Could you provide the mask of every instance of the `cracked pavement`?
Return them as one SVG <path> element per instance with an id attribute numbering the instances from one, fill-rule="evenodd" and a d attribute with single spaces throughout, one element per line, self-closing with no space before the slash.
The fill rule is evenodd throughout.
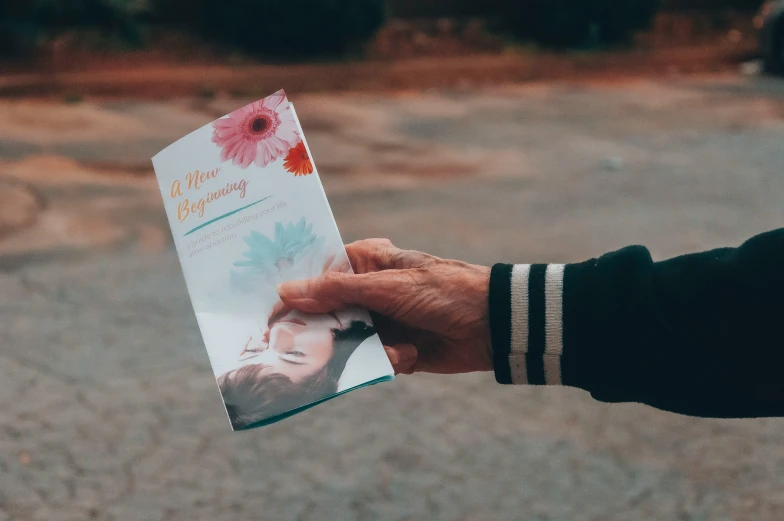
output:
<path id="1" fill-rule="evenodd" d="M 463 521 L 504 520 L 779 520 L 784 518 L 784 450 L 780 441 L 784 420 L 698 420 L 660 412 L 640 405 L 603 405 L 575 389 L 500 388 L 490 375 L 401 377 L 393 383 L 360 390 L 269 427 L 235 434 L 230 431 L 189 303 L 148 158 L 170 142 L 244 102 L 227 100 L 162 102 L 92 101 L 74 105 L 37 101 L 0 101 L 0 444 L 0 521 L 318 520 Z M 734 243 L 784 223 L 784 82 L 769 79 L 720 77 L 684 80 L 534 85 L 459 92 L 302 96 L 294 99 L 345 241 L 384 235 L 402 246 L 478 263 L 579 261 L 631 243 L 646 244 L 658 258 Z"/>

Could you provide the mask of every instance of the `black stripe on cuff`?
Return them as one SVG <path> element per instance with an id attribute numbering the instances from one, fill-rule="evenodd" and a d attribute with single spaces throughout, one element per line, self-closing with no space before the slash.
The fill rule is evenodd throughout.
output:
<path id="1" fill-rule="evenodd" d="M 564 276 L 563 313 L 563 352 L 561 362 L 563 385 L 583 388 L 591 391 L 590 378 L 597 372 L 590 368 L 595 362 L 595 358 L 585 356 L 592 354 L 591 346 L 595 344 L 594 339 L 599 338 L 594 329 L 597 319 L 592 315 L 597 303 L 595 295 L 599 294 L 593 287 L 592 283 L 595 279 L 597 260 L 593 259 L 582 263 L 566 265 Z"/>
<path id="2" fill-rule="evenodd" d="M 489 308 L 491 335 L 495 376 L 498 383 L 508 385 L 512 384 L 511 372 L 509 358 L 511 343 L 511 278 L 513 265 L 508 264 L 496 264 L 491 271 L 489 294 Z"/>
<path id="3" fill-rule="evenodd" d="M 531 266 L 529 281 L 529 297 L 528 304 L 529 320 L 527 366 L 528 381 L 530 385 L 545 385 L 544 357 L 545 345 L 545 282 L 546 264 L 536 264 Z"/>

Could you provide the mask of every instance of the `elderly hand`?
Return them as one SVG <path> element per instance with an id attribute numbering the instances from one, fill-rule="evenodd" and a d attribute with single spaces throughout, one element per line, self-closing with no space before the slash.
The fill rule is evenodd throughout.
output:
<path id="1" fill-rule="evenodd" d="M 356 242 L 345 247 L 356 274 L 330 272 L 318 278 L 281 284 L 277 290 L 286 306 L 308 313 L 324 313 L 351 306 L 360 306 L 370 310 L 377 330 L 396 372 L 401 373 L 426 372 L 448 374 L 493 370 L 488 316 L 488 297 L 490 268 L 442 259 L 416 251 L 401 250 L 385 239 L 370 239 Z"/>

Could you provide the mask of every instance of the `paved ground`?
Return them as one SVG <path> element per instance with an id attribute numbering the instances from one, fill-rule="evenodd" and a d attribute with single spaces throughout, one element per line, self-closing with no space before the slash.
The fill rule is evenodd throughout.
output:
<path id="1" fill-rule="evenodd" d="M 107 102 L 72 105 L 0 102 L 0 464 L 0 520 L 455 520 L 779 520 L 784 518 L 784 420 L 718 421 L 689 419 L 634 405 L 606 406 L 573 389 L 501 389 L 488 374 L 449 378 L 416 376 L 354 393 L 268 428 L 237 434 L 230 433 L 191 311 L 147 159 L 164 145 L 240 103 L 221 100 L 207 104 L 188 101 L 170 103 Z M 784 223 L 784 84 L 772 80 L 717 78 L 683 82 L 532 86 L 475 92 L 295 98 L 344 237 L 388 236 L 401 245 L 476 262 L 580 260 L 632 242 L 647 244 L 658 258 L 738 241 Z"/>

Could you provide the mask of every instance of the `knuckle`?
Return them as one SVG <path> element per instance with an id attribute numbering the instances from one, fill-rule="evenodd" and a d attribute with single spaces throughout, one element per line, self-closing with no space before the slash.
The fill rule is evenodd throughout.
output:
<path id="1" fill-rule="evenodd" d="M 399 251 L 388 239 L 371 239 L 367 241 L 366 248 L 367 253 L 373 255 L 380 257 L 389 257 L 390 252 Z"/>
<path id="2" fill-rule="evenodd" d="M 438 261 L 438 258 L 422 252 L 414 250 L 398 250 L 397 254 L 399 263 L 402 267 L 414 269 L 427 268 L 431 266 Z"/>
<path id="3" fill-rule="evenodd" d="M 321 280 L 323 286 L 329 289 L 338 287 L 342 284 L 343 280 L 343 274 L 339 272 L 328 272 L 323 275 Z"/>
<path id="4" fill-rule="evenodd" d="M 387 239 L 383 238 L 371 238 L 354 241 L 345 247 L 354 249 L 363 250 L 371 250 L 379 248 L 383 248 L 393 246 L 391 242 Z"/>
<path id="5" fill-rule="evenodd" d="M 406 251 L 397 249 L 386 251 L 387 262 L 392 266 L 399 268 L 403 268 L 407 267 L 407 258 Z"/>
<path id="6" fill-rule="evenodd" d="M 393 243 L 388 239 L 386 238 L 375 238 L 373 239 L 369 239 L 369 242 L 371 242 L 375 245 L 381 247 L 394 247 Z"/>
<path id="7" fill-rule="evenodd" d="M 437 283 L 438 279 L 437 275 L 433 271 L 433 270 L 427 267 L 418 267 L 407 270 L 410 274 L 412 283 L 420 288 L 424 288 L 435 285 Z"/>

